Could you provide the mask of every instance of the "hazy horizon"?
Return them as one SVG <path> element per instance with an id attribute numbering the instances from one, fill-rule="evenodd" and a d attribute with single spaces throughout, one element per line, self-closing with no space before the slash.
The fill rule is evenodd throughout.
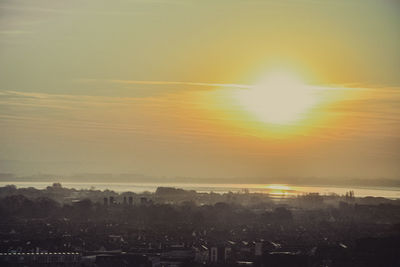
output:
<path id="1" fill-rule="evenodd" d="M 38 172 L 33 174 L 18 175 L 14 173 L 0 173 L 0 182 L 3 186 L 15 184 L 19 187 L 34 187 L 36 188 L 50 185 L 54 183 L 69 184 L 73 184 L 85 186 L 89 185 L 95 187 L 99 185 L 111 188 L 116 186 L 120 187 L 128 184 L 132 187 L 144 185 L 144 184 L 180 188 L 208 186 L 228 186 L 236 185 L 242 188 L 246 188 L 255 186 L 264 188 L 272 185 L 306 187 L 335 188 L 347 188 L 347 190 L 356 188 L 393 190 L 395 191 L 400 190 L 400 181 L 397 179 L 383 178 L 385 177 L 377 178 L 353 177 L 342 178 L 334 177 L 290 177 L 266 176 L 258 177 L 252 176 L 220 177 L 170 176 L 153 176 L 136 173 L 87 173 L 59 174 Z"/>

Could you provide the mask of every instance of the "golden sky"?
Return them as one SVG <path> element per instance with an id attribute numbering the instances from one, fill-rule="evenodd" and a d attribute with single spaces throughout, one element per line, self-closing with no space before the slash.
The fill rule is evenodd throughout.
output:
<path id="1" fill-rule="evenodd" d="M 70 173 L 82 172 L 135 173 L 162 176 L 223 177 L 315 177 L 400 178 L 400 3 L 395 0 L 343 0 L 329 1 L 301 0 L 263 1 L 117 0 L 60 1 L 44 0 L 5 0 L 0 3 L 0 172 L 30 173 L 35 172 Z"/>

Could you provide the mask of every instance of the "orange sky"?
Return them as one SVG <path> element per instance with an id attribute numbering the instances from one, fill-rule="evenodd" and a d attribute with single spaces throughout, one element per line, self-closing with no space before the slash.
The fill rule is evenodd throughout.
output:
<path id="1" fill-rule="evenodd" d="M 163 176 L 219 177 L 316 177 L 399 178 L 400 144 L 399 136 L 400 80 L 399 76 L 400 64 L 399 4 L 395 1 L 316 1 L 302 0 L 272 1 L 108 1 L 77 1 L 59 2 L 40 0 L 34 6 L 28 1 L 3 1 L 0 6 L 0 172 L 30 173 L 41 172 L 64 173 L 91 172 L 123 173 L 128 172 Z"/>

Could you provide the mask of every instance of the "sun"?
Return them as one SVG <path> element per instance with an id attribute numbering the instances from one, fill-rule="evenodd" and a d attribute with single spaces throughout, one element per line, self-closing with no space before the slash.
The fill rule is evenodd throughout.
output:
<path id="1" fill-rule="evenodd" d="M 237 91 L 235 96 L 238 102 L 245 110 L 253 115 L 259 120 L 265 123 L 280 125 L 290 125 L 302 120 L 307 114 L 317 103 L 317 99 L 313 91 L 313 87 L 308 85 L 304 82 L 296 75 L 290 72 L 276 71 L 278 72 L 271 72 L 264 76 L 259 82 L 247 89 Z"/>

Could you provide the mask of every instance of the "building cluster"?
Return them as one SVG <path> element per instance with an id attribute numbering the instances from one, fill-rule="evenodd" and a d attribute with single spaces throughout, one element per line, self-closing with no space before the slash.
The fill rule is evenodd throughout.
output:
<path id="1" fill-rule="evenodd" d="M 265 196 L 250 193 L 238 194 L 199 194 L 195 192 L 165 188 L 161 188 L 155 194 L 117 194 L 107 191 L 91 199 L 75 197 L 62 205 L 51 199 L 40 196 L 33 198 L 20 194 L 11 194 L 0 198 L 0 266 L 82 266 L 92 267 L 109 266 L 113 267 L 126 266 L 158 267 L 187 266 L 252 266 L 256 267 L 279 266 L 324 266 L 328 267 L 345 266 L 400 266 L 400 206 L 397 200 L 375 199 L 357 199 L 350 191 L 347 196 L 339 197 L 310 194 L 287 200 L 270 200 Z M 49 190 L 62 192 L 62 197 L 69 196 L 62 187 Z"/>
<path id="2" fill-rule="evenodd" d="M 57 252 L 53 253 L 49 252 L 12 252 L 10 253 L 0 253 L 0 262 L 1 266 L 65 266 L 76 267 L 81 266 L 82 260 L 81 254 L 77 252 Z"/>
<path id="3" fill-rule="evenodd" d="M 134 198 L 131 196 L 127 197 L 127 196 L 120 197 L 120 199 L 117 199 L 117 198 L 113 196 L 108 196 L 110 197 L 104 197 L 103 200 L 103 206 L 106 207 L 126 207 L 130 206 L 131 207 L 135 205 L 149 205 L 154 204 L 152 200 L 145 197 L 142 197 L 138 198 L 138 202 L 135 202 Z"/>
<path id="4" fill-rule="evenodd" d="M 206 267 L 229 266 L 252 266 L 256 267 L 281 266 L 289 267 L 326 266 L 396 266 L 400 263 L 398 242 L 400 241 L 400 237 L 388 237 L 386 238 L 368 238 L 360 239 L 350 247 L 345 244 L 315 246 L 305 250 L 299 247 L 295 248 L 286 248 L 280 244 L 271 241 L 243 242 L 236 242 L 230 241 L 207 245 L 198 245 L 172 244 L 164 246 L 152 247 L 150 243 L 148 248 L 143 247 L 124 251 L 120 249 L 116 250 L 108 250 L 102 249 L 95 251 L 73 252 L 35 252 L 31 253 L 17 252 L 0 253 L 0 266 L 25 266 L 86 267 L 169 267 L 202 266 Z"/>

